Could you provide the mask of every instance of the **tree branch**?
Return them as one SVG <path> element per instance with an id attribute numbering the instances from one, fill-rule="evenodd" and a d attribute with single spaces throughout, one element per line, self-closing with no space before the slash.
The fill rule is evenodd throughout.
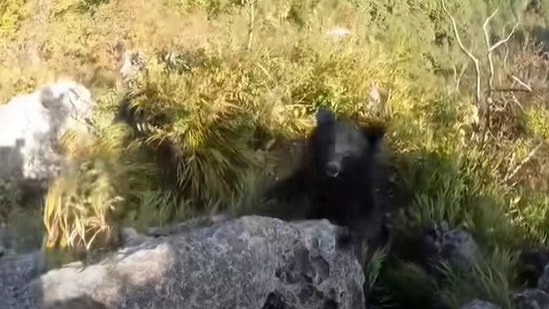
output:
<path id="1" fill-rule="evenodd" d="M 480 64 L 479 59 L 474 56 L 464 45 L 462 41 L 457 28 L 457 24 L 455 19 L 449 12 L 446 6 L 445 0 L 441 0 L 441 5 L 444 12 L 452 22 L 453 30 L 455 36 L 457 41 L 460 48 L 468 57 L 474 63 L 476 76 L 476 99 L 477 107 L 481 102 L 481 79 Z"/>
<path id="2" fill-rule="evenodd" d="M 248 24 L 248 35 L 247 46 L 247 50 L 251 50 L 253 42 L 253 37 L 255 25 L 255 12 L 256 0 L 247 0 L 248 10 L 249 21 Z"/>
<path id="3" fill-rule="evenodd" d="M 508 173 L 507 174 L 504 178 L 503 182 L 505 183 L 515 176 L 523 167 L 526 164 L 530 161 L 541 148 L 544 144 L 544 142 L 539 142 L 519 164 L 514 168 L 512 172 Z"/>
<path id="4" fill-rule="evenodd" d="M 485 117 L 485 125 L 483 129 L 483 136 L 486 137 L 486 131 L 490 129 L 490 122 L 492 105 L 493 101 L 492 98 L 494 86 L 493 87 L 494 72 L 493 53 L 496 49 L 509 41 L 511 37 L 515 32 L 520 23 L 515 24 L 510 33 L 503 39 L 499 41 L 492 45 L 490 41 L 490 36 L 488 27 L 491 21 L 495 16 L 499 9 L 495 9 L 491 15 L 487 18 L 483 24 L 483 31 L 486 45 L 487 49 L 486 56 L 489 67 L 489 73 L 487 83 L 487 91 Z M 483 141 L 484 144 L 484 138 Z"/>

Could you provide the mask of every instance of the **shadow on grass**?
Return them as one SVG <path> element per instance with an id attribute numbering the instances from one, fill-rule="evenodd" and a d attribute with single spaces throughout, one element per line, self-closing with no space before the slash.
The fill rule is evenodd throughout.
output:
<path id="1" fill-rule="evenodd" d="M 450 308 L 478 298 L 494 302 L 504 308 L 508 307 L 508 292 L 515 284 L 512 279 L 511 254 L 522 247 L 525 238 L 521 230 L 508 217 L 508 197 L 494 182 L 491 172 L 486 170 L 489 165 L 482 162 L 491 159 L 471 153 L 434 152 L 422 151 L 403 153 L 397 152 L 387 146 L 381 156 L 383 171 L 380 176 L 377 198 L 380 211 L 374 214 L 372 233 L 369 239 L 373 249 L 384 245 L 380 224 L 385 213 L 392 214 L 391 244 L 387 259 L 377 271 L 376 275 L 367 274 L 367 279 L 376 281 L 367 283 L 372 288 L 366 292 L 370 308 L 390 303 L 392 308 Z M 424 228 L 447 221 L 450 227 L 461 227 L 469 230 L 484 252 L 489 262 L 476 273 L 452 282 L 437 283 L 421 267 L 426 254 L 422 249 L 421 244 Z M 304 220 L 309 206 L 306 199 L 297 200 L 291 203 L 262 203 L 263 189 L 272 183 L 263 179 L 264 175 L 271 173 L 270 162 L 277 166 L 285 166 L 282 170 L 273 172 L 274 178 L 287 176 L 298 163 L 299 156 L 289 151 L 288 146 L 299 149 L 303 144 L 301 140 L 280 140 L 274 151 L 264 152 L 265 171 L 250 175 L 249 187 L 245 188 L 241 196 L 227 202 L 223 210 L 234 216 L 255 214 L 287 220 Z"/>
<path id="2" fill-rule="evenodd" d="M 518 284 L 514 280 L 514 254 L 523 247 L 526 237 L 521 229 L 508 217 L 508 197 L 493 183 L 479 161 L 487 158 L 476 158 L 469 154 L 425 152 L 398 153 L 387 147 L 382 156 L 383 171 L 380 176 L 377 200 L 380 211 L 373 222 L 379 224 L 369 236 L 370 248 L 368 258 L 374 250 L 383 248 L 381 218 L 387 212 L 391 213 L 392 220 L 391 239 L 388 255 L 376 274 L 366 274 L 366 278 L 374 278 L 375 282 L 367 282 L 366 286 L 374 286 L 366 291 L 368 305 L 372 307 L 387 306 L 394 308 L 455 308 L 478 297 L 509 309 L 508 293 Z M 470 273 L 457 276 L 450 282 L 442 282 L 430 275 L 424 267 L 429 254 L 422 245 L 425 229 L 444 221 L 454 228 L 460 227 L 469 231 L 480 246 L 484 257 L 478 268 Z M 308 201 L 304 198 L 290 203 L 275 203 L 263 204 L 256 201 L 257 208 L 251 208 L 243 214 L 258 214 L 288 220 L 302 220 L 308 209 Z M 367 258 L 363 269 L 372 261 Z"/>
<path id="3" fill-rule="evenodd" d="M 41 216 L 40 203 L 45 192 L 38 183 L 24 179 L 23 174 L 24 161 L 22 156 L 20 150 L 25 144 L 24 140 L 18 139 L 13 147 L 0 147 L 0 177 L 3 181 L 0 190 L 0 223 L 7 223 L 7 230 L 0 233 L 0 247 L 20 253 L 32 251 L 39 247 L 42 239 L 43 232 Z"/>
<path id="4" fill-rule="evenodd" d="M 505 308 L 509 308 L 505 300 L 513 282 L 509 278 L 510 266 L 505 263 L 507 256 L 499 256 L 503 262 L 498 264 L 494 252 L 498 248 L 517 250 L 521 241 L 517 231 L 505 215 L 504 198 L 481 177 L 482 173 L 474 169 L 476 161 L 454 154 L 448 155 L 426 152 L 400 154 L 388 149 L 382 155 L 383 172 L 379 183 L 378 200 L 381 211 L 393 213 L 392 241 L 387 259 L 379 269 L 370 269 L 378 274 L 367 273 L 365 277 L 374 282 L 365 282 L 370 288 L 366 290 L 368 308 L 378 308 L 385 305 L 394 308 L 453 308 L 475 298 L 491 301 Z M 421 239 L 423 227 L 446 220 L 450 226 L 462 226 L 470 230 L 485 252 L 492 264 L 484 265 L 480 273 L 455 282 L 437 283 L 421 266 L 426 253 L 421 251 Z M 239 201 L 234 202 L 233 215 L 258 214 L 288 220 L 301 220 L 306 210 L 306 202 L 300 201 L 290 204 L 259 205 L 263 182 L 255 182 L 256 186 Z M 82 304 L 82 308 L 103 308 L 104 304 L 97 303 L 87 296 L 67 300 L 67 304 L 54 304 L 60 308 L 74 304 Z M 494 276 L 480 277 L 483 273 L 496 272 Z M 141 285 L 134 290 L 142 291 L 150 288 Z M 293 165 L 286 151 L 286 162 Z M 283 141 L 291 145 L 297 141 Z M 134 288 L 128 285 L 128 291 Z"/>
<path id="5" fill-rule="evenodd" d="M 521 249 L 524 236 L 519 228 L 512 223 L 507 215 L 507 205 L 503 193 L 485 177 L 476 158 L 471 157 L 467 154 L 442 154 L 430 152 L 417 152 L 395 155 L 398 181 L 394 184 L 403 199 L 393 221 L 393 238 L 389 255 L 380 272 L 377 284 L 370 299 L 374 308 L 389 303 L 392 308 L 457 308 L 477 298 L 495 303 L 503 308 L 510 308 L 508 295 L 515 284 L 513 276 L 513 253 Z M 444 221 L 448 222 L 450 228 L 462 228 L 470 232 L 481 248 L 483 257 L 469 273 L 455 274 L 452 268 L 442 277 L 436 278 L 427 271 L 427 260 L 432 253 L 428 251 L 423 238 L 426 229 Z"/>

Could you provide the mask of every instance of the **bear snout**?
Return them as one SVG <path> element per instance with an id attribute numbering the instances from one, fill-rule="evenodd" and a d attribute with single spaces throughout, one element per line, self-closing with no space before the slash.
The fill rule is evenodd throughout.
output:
<path id="1" fill-rule="evenodd" d="M 334 178 L 338 177 L 340 175 L 342 167 L 341 163 L 337 161 L 331 161 L 327 163 L 325 167 L 325 172 L 327 176 Z"/>

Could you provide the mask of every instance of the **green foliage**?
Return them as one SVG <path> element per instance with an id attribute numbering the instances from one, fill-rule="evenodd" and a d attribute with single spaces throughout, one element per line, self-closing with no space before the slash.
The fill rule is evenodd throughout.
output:
<path id="1" fill-rule="evenodd" d="M 382 277 L 382 285 L 385 289 L 389 290 L 394 298 L 393 301 L 395 307 L 423 308 L 428 304 L 432 304 L 436 302 L 437 294 L 437 286 L 436 281 L 425 272 L 419 265 L 409 262 L 403 262 L 388 268 L 386 267 Z"/>
<path id="2" fill-rule="evenodd" d="M 531 134 L 537 135 L 542 137 L 545 139 L 549 139 L 549 111 L 543 108 L 531 107 L 524 111 L 523 116 L 523 125 L 529 132 Z"/>
<path id="3" fill-rule="evenodd" d="M 5 0 L 0 5 L 0 37 L 2 40 L 2 44 L 7 44 L 5 43 L 12 40 L 16 37 L 18 28 L 19 28 L 21 19 L 25 18 L 27 11 L 27 1 L 13 0 Z"/>
<path id="4" fill-rule="evenodd" d="M 43 220 L 47 231 L 49 247 L 83 247 L 87 250 L 98 244 L 102 247 L 118 240 L 113 224 L 122 219 L 129 210 L 126 203 L 133 202 L 140 197 L 137 192 L 142 188 L 153 186 L 154 172 L 150 172 L 151 167 L 132 158 L 133 147 L 123 147 L 125 139 L 129 133 L 125 125 L 115 124 L 104 127 L 97 126 L 93 136 L 83 139 L 73 132 L 65 133 L 64 145 L 69 158 L 74 164 L 75 168 L 66 172 L 50 184 L 44 204 Z"/>
<path id="5" fill-rule="evenodd" d="M 443 271 L 447 277 L 445 281 L 447 282 L 440 293 L 442 302 L 454 307 L 462 306 L 472 299 L 477 298 L 492 302 L 504 308 L 512 308 L 508 296 L 511 291 L 509 283 L 512 279 L 512 256 L 511 252 L 495 249 L 487 259 L 483 260 L 474 265 L 470 273 L 465 273 L 456 271 L 446 265 L 443 265 Z"/>
<path id="6" fill-rule="evenodd" d="M 517 205 L 515 208 L 515 220 L 516 224 L 522 227 L 526 236 L 527 234 L 530 241 L 545 243 L 548 239 L 549 233 L 546 222 L 549 217 L 549 200 L 547 194 L 540 192 L 531 192 L 531 190 L 524 189 L 523 191 L 517 194 L 517 198 L 515 202 Z"/>
<path id="7" fill-rule="evenodd" d="M 247 98 L 238 93 L 241 87 L 246 87 L 246 76 L 236 76 L 234 68 L 224 63 L 217 64 L 212 60 L 211 63 L 199 68 L 195 68 L 190 74 L 170 72 L 166 73 L 161 69 L 150 68 L 148 77 L 136 86 L 141 92 L 132 101 L 132 107 L 146 115 L 146 122 L 155 124 L 153 131 L 146 137 L 146 142 L 157 146 L 166 139 L 178 146 L 182 152 L 174 154 L 178 163 L 170 168 L 176 169 L 176 179 L 179 191 L 187 199 L 207 204 L 215 204 L 229 196 L 233 196 L 242 183 L 241 177 L 247 168 L 257 166 L 248 143 L 252 136 L 254 120 L 246 108 L 252 103 L 246 102 Z M 163 118 L 159 122 L 153 118 Z"/>

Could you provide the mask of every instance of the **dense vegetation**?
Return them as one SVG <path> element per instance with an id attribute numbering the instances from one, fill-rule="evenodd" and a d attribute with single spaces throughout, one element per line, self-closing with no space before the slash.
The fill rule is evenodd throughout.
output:
<path id="1" fill-rule="evenodd" d="M 339 113 L 365 121 L 382 120 L 388 125 L 385 159 L 392 168 L 393 188 L 408 196 L 397 219 L 395 238 L 413 236 L 423 225 L 445 220 L 451 225 L 469 228 L 488 256 L 470 275 L 456 277 L 448 284 L 439 287 L 417 266 L 378 254 L 369 266 L 370 282 L 388 305 L 421 306 L 434 297 L 456 307 L 478 296 L 509 309 L 507 293 L 516 283 L 513 265 L 517 251 L 526 244 L 543 245 L 549 233 L 549 201 L 548 164 L 549 115 L 547 83 L 548 64 L 537 44 L 544 38 L 549 1 L 461 0 L 444 3 L 439 0 L 409 1 L 351 0 L 183 0 L 142 1 L 120 0 L 6 0 L 0 4 L 0 98 L 3 103 L 16 93 L 26 92 L 61 75 L 78 80 L 91 89 L 100 109 L 95 126 L 97 139 L 93 146 L 72 154 L 83 164 L 50 185 L 43 213 L 36 217 L 36 227 L 29 224 L 28 213 L 39 210 L 19 207 L 13 189 L 2 196 L 1 206 L 16 229 L 37 231 L 46 224 L 49 244 L 73 247 L 84 245 L 102 247 L 121 224 L 144 228 L 207 212 L 230 211 L 236 213 L 253 212 L 260 189 L 271 173 L 283 174 L 288 167 L 287 154 L 293 139 L 309 132 L 316 107 L 329 106 Z M 123 87 L 117 73 L 121 44 L 144 51 L 148 69 L 135 76 L 131 88 Z M 130 100 L 148 129 L 136 134 L 124 125 L 110 123 L 120 100 Z M 367 109 L 372 84 L 379 84 L 385 102 L 380 110 Z M 337 39 L 325 33 L 337 26 L 350 28 L 351 35 Z M 177 146 L 177 151 L 165 151 L 167 139 Z M 495 48 L 487 47 L 507 38 L 511 33 L 509 40 Z M 483 30 L 483 25 L 496 8 L 497 12 Z"/>

